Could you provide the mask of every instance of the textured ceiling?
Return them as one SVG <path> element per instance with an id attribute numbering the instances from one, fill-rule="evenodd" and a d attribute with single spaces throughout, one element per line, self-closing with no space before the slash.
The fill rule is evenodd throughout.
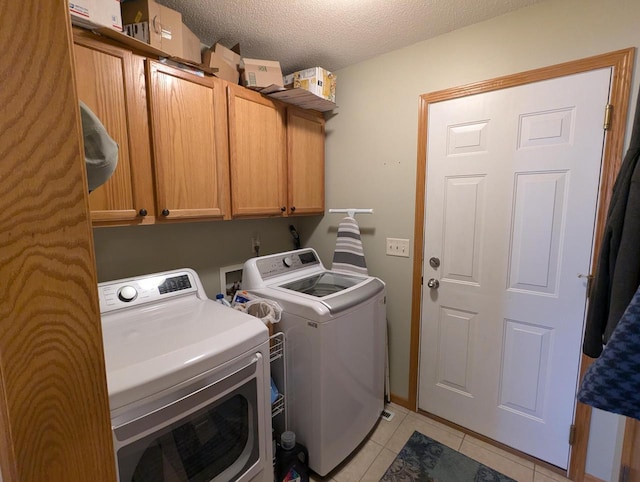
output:
<path id="1" fill-rule="evenodd" d="M 218 41 L 229 48 L 239 42 L 244 57 L 280 61 L 284 74 L 305 68 L 317 66 L 333 71 L 411 44 L 536 3 L 542 0 L 159 0 L 159 2 L 182 13 L 184 22 L 200 39 L 203 44 L 210 45 Z"/>

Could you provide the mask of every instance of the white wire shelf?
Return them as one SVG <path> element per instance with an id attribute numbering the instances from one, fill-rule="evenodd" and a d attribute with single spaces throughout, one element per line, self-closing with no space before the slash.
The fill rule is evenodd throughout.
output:
<path id="1" fill-rule="evenodd" d="M 284 397 L 281 393 L 276 400 L 272 405 L 272 417 L 274 417 L 278 415 L 283 412 L 285 408 L 285 404 Z"/>
<path id="2" fill-rule="evenodd" d="M 270 337 L 270 362 L 273 362 L 278 359 L 282 357 L 284 353 L 284 333 L 278 332 Z"/>

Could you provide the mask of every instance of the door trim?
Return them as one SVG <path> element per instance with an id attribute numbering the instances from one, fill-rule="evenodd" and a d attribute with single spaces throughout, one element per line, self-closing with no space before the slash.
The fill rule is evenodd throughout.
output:
<path id="1" fill-rule="evenodd" d="M 409 385 L 409 407 L 417 412 L 417 395 L 418 391 L 422 274 L 424 242 L 425 185 L 426 187 L 428 109 L 430 104 L 476 94 L 488 92 L 603 68 L 612 68 L 612 74 L 610 102 L 614 107 L 610 128 L 605 134 L 605 143 L 601 178 L 592 263 L 596 265 L 613 185 L 621 164 L 635 51 L 634 47 L 574 61 L 568 62 L 421 95 L 419 103 L 415 216 L 411 316 Z M 591 407 L 577 402 L 574 423 L 579 429 L 571 452 L 569 475 L 572 480 L 580 480 L 584 477 L 590 424 Z M 580 378 L 593 360 L 583 355 L 581 361 Z"/>
<path id="2" fill-rule="evenodd" d="M 640 482 L 640 460 L 637 456 L 638 452 L 640 449 L 640 423 L 638 420 L 631 418 L 626 418 L 625 429 L 621 459 L 621 471 L 625 466 L 628 471 L 628 475 L 627 482 Z"/>

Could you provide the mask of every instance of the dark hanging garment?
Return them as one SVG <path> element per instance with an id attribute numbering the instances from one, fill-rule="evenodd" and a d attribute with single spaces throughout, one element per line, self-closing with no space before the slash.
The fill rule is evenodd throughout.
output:
<path id="1" fill-rule="evenodd" d="M 608 341 L 640 284 L 640 169 L 637 164 L 640 154 L 640 95 L 639 95 L 630 145 L 614 185 L 594 280 L 591 284 L 591 290 L 587 314 L 583 351 L 585 355 L 594 358 L 600 357 L 603 347 Z"/>
<path id="2" fill-rule="evenodd" d="M 640 419 L 640 288 L 635 294 L 632 301 L 614 330 L 600 357 L 591 364 L 584 376 L 578 394 L 578 401 L 600 409 L 634 418 Z"/>

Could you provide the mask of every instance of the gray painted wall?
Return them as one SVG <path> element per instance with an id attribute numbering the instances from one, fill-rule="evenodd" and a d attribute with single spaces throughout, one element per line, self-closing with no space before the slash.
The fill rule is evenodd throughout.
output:
<path id="1" fill-rule="evenodd" d="M 592 421 L 590 429 L 593 436 L 601 438 L 603 433 L 605 436 L 604 444 L 602 440 L 591 439 L 587 452 L 586 473 L 593 475 L 604 481 L 618 481 L 625 420 L 624 418 L 612 413 L 594 409 L 592 412 Z"/>
<path id="2" fill-rule="evenodd" d="M 168 270 L 188 267 L 196 270 L 209 297 L 213 298 L 220 292 L 219 268 L 242 263 L 253 256 L 251 240 L 252 236 L 259 236 L 261 244 L 260 255 L 267 254 L 293 249 L 293 242 L 288 229 L 289 224 L 297 225 L 297 220 L 277 219 L 264 219 L 260 220 L 239 220 L 124 227 L 94 228 L 94 237 L 98 277 L 100 282 Z"/>

